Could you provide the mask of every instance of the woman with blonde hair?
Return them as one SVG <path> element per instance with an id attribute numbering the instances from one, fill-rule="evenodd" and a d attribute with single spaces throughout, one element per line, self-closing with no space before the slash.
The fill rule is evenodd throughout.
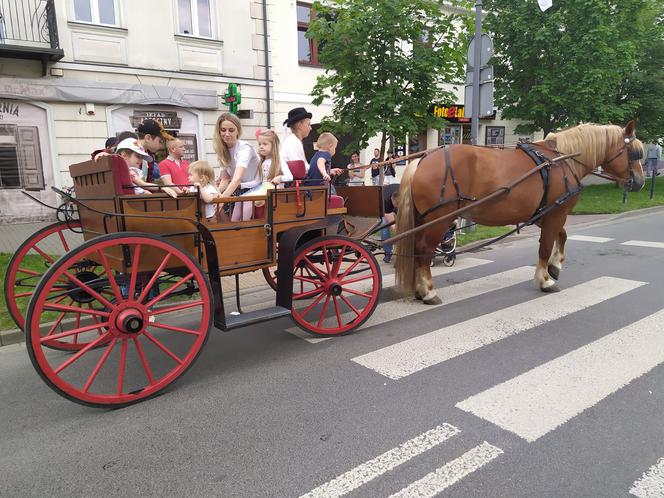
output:
<path id="1" fill-rule="evenodd" d="M 213 145 L 221 167 L 221 173 L 216 183 L 223 197 L 239 196 L 248 190 L 257 186 L 261 183 L 261 176 L 259 168 L 260 160 L 255 150 L 246 142 L 240 139 L 242 128 L 240 121 L 236 115 L 227 112 L 220 115 L 215 124 L 213 140 Z M 242 203 L 242 209 L 239 203 L 235 203 L 231 219 L 235 221 L 251 219 L 252 203 Z"/>

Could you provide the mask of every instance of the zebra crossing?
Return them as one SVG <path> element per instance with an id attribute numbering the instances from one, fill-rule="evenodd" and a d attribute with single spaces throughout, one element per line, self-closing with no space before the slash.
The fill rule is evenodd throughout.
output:
<path id="1" fill-rule="evenodd" d="M 616 330 L 608 330 L 598 339 L 458 401 L 454 405 L 460 412 L 487 422 L 531 444 L 575 418 L 664 363 L 664 336 L 661 332 L 664 314 L 662 309 Z M 356 356 L 348 357 L 349 361 L 389 381 L 400 382 L 427 369 L 439 367 L 448 361 L 511 337 L 537 333 L 541 326 L 630 294 L 650 283 L 645 281 L 621 278 L 605 275 L 570 286 L 558 293 L 547 295 L 534 294 L 532 299 L 428 332 L 416 335 Z M 375 480 L 386 479 L 408 461 L 467 432 L 461 426 L 444 423 L 320 485 L 302 497 L 343 496 Z M 451 455 L 449 460 L 427 474 L 418 477 L 391 497 L 437 496 L 455 484 L 493 462 L 497 464 L 509 456 L 510 449 L 502 449 L 490 441 L 470 437 L 471 441 L 460 456 Z M 526 265 L 492 274 L 492 261 L 461 257 L 453 268 L 434 268 L 433 277 L 469 270 L 487 275 L 454 282 L 437 290 L 443 299 L 442 308 L 467 299 L 484 300 L 492 292 L 532 280 L 534 268 Z M 399 319 L 429 312 L 434 308 L 410 301 L 400 301 L 397 308 L 394 302 L 382 302 L 363 326 L 361 334 L 370 333 L 374 327 Z M 664 456 L 623 492 L 639 497 L 664 497 Z M 644 248 L 664 248 L 664 243 L 631 240 L 623 242 L 603 237 L 577 235 L 568 238 L 577 242 L 602 244 L 613 243 Z M 308 337 L 289 327 L 288 332 L 315 344 L 335 339 Z"/>

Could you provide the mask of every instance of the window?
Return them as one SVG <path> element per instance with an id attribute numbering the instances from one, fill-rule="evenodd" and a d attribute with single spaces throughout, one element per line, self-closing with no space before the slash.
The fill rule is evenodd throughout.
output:
<path id="1" fill-rule="evenodd" d="M 177 0 L 177 32 L 181 35 L 212 38 L 212 20 L 210 0 Z"/>
<path id="2" fill-rule="evenodd" d="M 311 5 L 298 2 L 296 7 L 297 13 L 298 54 L 298 60 L 301 65 L 307 65 L 320 66 L 319 57 L 319 47 L 315 40 L 307 39 L 305 35 L 309 27 L 310 20 L 315 14 L 312 10 Z"/>
<path id="3" fill-rule="evenodd" d="M 76 21 L 105 25 L 118 26 L 118 18 L 117 14 L 118 10 L 117 0 L 73 0 L 74 8 L 74 17 Z"/>
<path id="4" fill-rule="evenodd" d="M 485 145 L 504 145 L 505 131 L 505 127 L 499 126 L 501 127 L 490 126 L 486 126 L 486 132 Z"/>
<path id="5" fill-rule="evenodd" d="M 38 127 L 32 126 L 0 125 L 0 189 L 11 188 L 23 188 L 27 190 L 43 190 L 44 184 Z"/>

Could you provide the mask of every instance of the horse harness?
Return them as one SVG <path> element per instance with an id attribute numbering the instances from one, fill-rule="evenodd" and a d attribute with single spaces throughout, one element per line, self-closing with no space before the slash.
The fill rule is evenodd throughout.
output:
<path id="1" fill-rule="evenodd" d="M 535 164 L 532 175 L 539 171 L 543 185 L 543 194 L 539 206 L 528 220 L 518 225 L 516 231 L 523 227 L 533 224 L 552 209 L 563 204 L 570 198 L 578 194 L 583 189 L 577 174 L 563 161 L 563 176 L 565 187 L 565 193 L 561 194 L 551 205 L 547 205 L 550 183 L 550 169 L 552 165 L 547 157 L 532 144 L 528 143 L 519 143 L 516 147 L 522 150 L 532 159 Z M 470 197 L 462 194 L 451 161 L 450 145 L 446 145 L 444 149 L 445 159 L 445 169 L 443 183 L 440 195 L 440 202 L 417 216 L 420 221 L 430 213 L 453 202 L 457 202 L 457 209 L 461 209 L 461 203 L 465 201 L 472 202 L 478 201 L 477 197 Z M 457 194 L 455 198 L 445 199 L 445 193 L 449 177 Z M 568 177 L 567 167 L 576 181 L 576 188 L 570 188 L 570 181 Z M 510 184 L 499 189 L 508 194 L 516 184 Z M 607 164 L 616 158 L 619 154 L 610 160 Z M 559 155 L 558 151 L 553 151 Z M 422 158 L 426 157 L 426 153 Z"/>

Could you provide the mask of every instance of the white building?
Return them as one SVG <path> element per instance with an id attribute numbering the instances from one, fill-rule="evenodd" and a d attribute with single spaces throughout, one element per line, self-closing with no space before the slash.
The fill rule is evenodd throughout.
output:
<path id="1" fill-rule="evenodd" d="M 217 165 L 211 142 L 213 126 L 220 112 L 228 110 L 223 98 L 231 83 L 237 83 L 240 94 L 244 137 L 253 137 L 256 126 L 267 127 L 268 85 L 266 81 L 262 0 L 0 0 L 0 221 L 38 219 L 53 215 L 21 194 L 23 188 L 53 206 L 59 201 L 49 187 L 69 185 L 68 165 L 89 159 L 92 151 L 103 148 L 106 138 L 125 130 L 133 130 L 145 117 L 159 117 L 167 129 L 177 131 L 187 144 L 189 159 L 207 159 Z"/>

